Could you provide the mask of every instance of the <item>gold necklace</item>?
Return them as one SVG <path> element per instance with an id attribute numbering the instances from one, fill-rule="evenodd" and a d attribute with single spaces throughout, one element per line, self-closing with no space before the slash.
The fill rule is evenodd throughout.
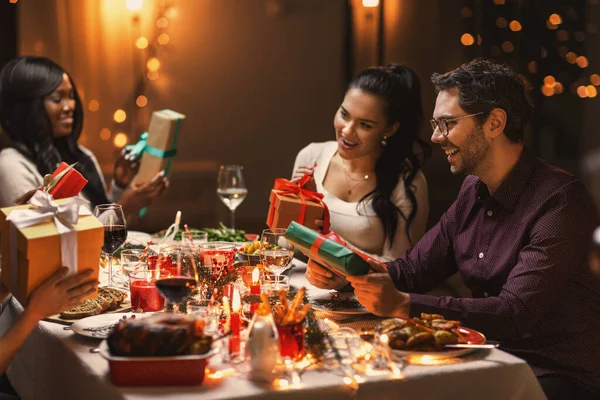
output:
<path id="1" fill-rule="evenodd" d="M 351 195 L 353 190 L 360 184 L 369 180 L 370 176 L 369 174 L 364 174 L 363 178 L 356 179 L 352 177 L 347 169 L 347 167 L 345 163 L 345 160 L 340 157 L 342 164 L 343 169 L 348 180 L 355 182 L 347 191 L 348 195 Z"/>

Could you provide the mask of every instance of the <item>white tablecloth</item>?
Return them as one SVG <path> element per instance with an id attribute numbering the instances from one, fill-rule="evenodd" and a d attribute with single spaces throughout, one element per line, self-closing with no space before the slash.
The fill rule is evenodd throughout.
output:
<path id="1" fill-rule="evenodd" d="M 370 377 L 355 390 L 343 383 L 342 376 L 334 371 L 312 370 L 306 371 L 302 376 L 303 383 L 299 389 L 277 390 L 271 386 L 248 381 L 242 373 L 219 379 L 206 378 L 202 386 L 186 387 L 168 387 L 120 388 L 113 385 L 108 375 L 108 363 L 98 354 L 89 353 L 89 349 L 98 346 L 98 340 L 85 338 L 63 329 L 63 325 L 43 321 L 32 334 L 18 353 L 8 371 L 10 381 L 23 399 L 87 399 L 91 400 L 168 398 L 173 399 L 272 399 L 279 398 L 344 399 L 354 398 L 361 399 L 415 399 L 459 398 L 464 399 L 524 399 L 533 400 L 545 398 L 533 373 L 524 361 L 499 350 L 475 352 L 468 356 L 465 362 L 440 366 L 425 366 L 407 365 L 404 369 L 405 379 L 393 380 L 388 377 Z M 15 321 L 22 309 L 13 298 L 0 317 L 0 332 Z M 304 265 L 298 261 L 292 275 L 292 286 L 307 285 L 304 276 Z M 349 324 L 355 327 L 377 323 L 360 321 Z"/>

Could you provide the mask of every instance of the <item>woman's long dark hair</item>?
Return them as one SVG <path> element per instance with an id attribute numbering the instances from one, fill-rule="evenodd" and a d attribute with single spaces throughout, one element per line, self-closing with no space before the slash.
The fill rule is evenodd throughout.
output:
<path id="1" fill-rule="evenodd" d="M 11 145 L 34 163 L 41 175 L 52 173 L 60 162 L 64 161 L 70 164 L 78 161 L 76 168 L 89 181 L 83 192 L 93 205 L 109 202 L 100 176 L 93 161 L 78 147 L 77 142 L 83 126 L 83 107 L 74 82 L 67 73 L 73 87 L 73 93 L 76 105 L 73 115 L 72 133 L 66 137 L 54 138 L 51 122 L 44 105 L 44 97 L 52 93 L 62 82 L 65 70 L 48 58 L 32 56 L 22 56 L 9 61 L 0 73 L 0 126 L 11 141 Z"/>
<path id="2" fill-rule="evenodd" d="M 399 123 L 399 128 L 391 137 L 387 138 L 387 143 L 382 149 L 382 153 L 375 166 L 376 186 L 374 190 L 363 197 L 360 202 L 371 198 L 373 208 L 383 225 L 385 237 L 389 239 L 389 245 L 391 249 L 395 237 L 399 216 L 406 220 L 405 230 L 409 241 L 414 244 L 410 235 L 410 228 L 417 212 L 418 207 L 412 183 L 424 160 L 430 156 L 431 147 L 418 136 L 423 120 L 423 111 L 421 101 L 421 91 L 419 77 L 409 68 L 402 65 L 389 64 L 385 67 L 374 67 L 363 70 L 350 82 L 348 90 L 353 89 L 358 89 L 376 96 L 384 100 L 387 104 L 386 116 L 389 124 Z M 400 179 L 403 179 L 406 195 L 412 206 L 410 213 L 406 215 L 392 202 L 392 194 Z"/>

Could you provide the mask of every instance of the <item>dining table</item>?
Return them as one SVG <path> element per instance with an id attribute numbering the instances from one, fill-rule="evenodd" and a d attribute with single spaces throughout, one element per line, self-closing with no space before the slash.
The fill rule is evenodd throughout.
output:
<path id="1" fill-rule="evenodd" d="M 80 336 L 62 324 L 42 320 L 18 352 L 7 371 L 8 378 L 23 400 L 60 399 L 116 400 L 169 399 L 179 400 L 194 399 L 313 399 L 432 399 L 447 398 L 499 400 L 504 399 L 546 399 L 536 378 L 526 362 L 497 348 L 473 351 L 449 363 L 427 365 L 399 362 L 401 376 L 386 371 L 379 371 L 349 385 L 340 369 L 319 367 L 319 364 L 308 367 L 299 375 L 300 379 L 293 386 L 251 380 L 242 364 L 211 363 L 201 386 L 167 386 L 119 387 L 111 382 L 108 361 L 95 351 L 101 340 Z M 352 315 L 315 311 L 316 317 L 326 330 L 334 326 L 356 329 L 373 328 L 382 321 L 372 314 Z M 309 297 L 324 294 L 323 290 L 311 286 L 305 279 L 306 263 L 296 259 L 289 273 L 291 285 L 295 287 L 305 286 Z M 24 309 L 14 297 L 5 300 L 0 317 L 0 334 L 4 333 L 16 320 Z"/>

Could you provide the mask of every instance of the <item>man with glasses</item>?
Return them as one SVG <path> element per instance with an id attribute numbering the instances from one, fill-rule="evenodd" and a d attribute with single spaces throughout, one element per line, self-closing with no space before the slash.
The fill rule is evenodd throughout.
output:
<path id="1" fill-rule="evenodd" d="M 431 140 L 444 150 L 452 173 L 467 175 L 456 200 L 436 224 L 415 246 L 399 259 L 387 264 L 387 272 L 373 263 L 374 273 L 345 279 L 334 277 L 330 271 L 310 260 L 306 278 L 317 287 L 340 288 L 350 281 L 358 299 L 368 310 L 377 315 L 398 317 L 419 316 L 421 312 L 441 314 L 448 319 L 461 320 L 464 326 L 481 331 L 490 339 L 501 343 L 501 348 L 526 360 L 537 376 L 548 398 L 597 398 L 600 388 L 600 290 L 588 267 L 587 255 L 592 232 L 598 224 L 592 199 L 581 182 L 573 176 L 534 157 L 523 143 L 524 130 L 532 111 L 524 83 L 508 67 L 478 59 L 445 74 L 434 74 L 432 80 L 438 93 L 431 125 L 433 132 Z M 472 292 L 471 298 L 442 297 L 425 294 L 458 271 Z"/>

